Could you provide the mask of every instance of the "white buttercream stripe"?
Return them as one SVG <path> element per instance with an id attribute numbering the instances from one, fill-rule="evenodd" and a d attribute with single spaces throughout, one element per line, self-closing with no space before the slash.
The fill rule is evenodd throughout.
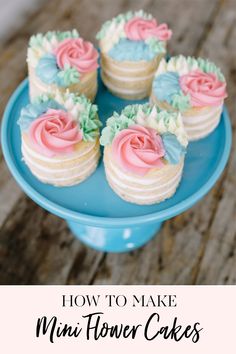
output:
<path id="1" fill-rule="evenodd" d="M 217 126 L 219 123 L 219 118 L 215 123 L 213 126 L 212 122 L 208 127 L 207 129 L 196 129 L 190 133 L 189 134 L 189 138 L 192 140 L 196 140 L 204 137 L 211 133 Z M 188 132 L 188 130 L 186 127 L 186 131 Z"/>
<path id="2" fill-rule="evenodd" d="M 49 183 L 56 184 L 56 182 L 60 182 L 72 180 L 77 179 L 77 178 L 80 179 L 88 174 L 88 172 L 92 170 L 96 165 L 97 164 L 97 160 L 96 159 L 95 163 L 91 164 L 88 168 L 82 171 L 83 172 L 72 176 L 71 175 L 67 177 L 53 177 L 55 176 L 50 177 L 42 175 L 37 172 L 34 171 L 34 169 L 32 169 L 32 173 L 39 179 Z M 26 162 L 28 161 L 26 160 L 25 160 Z"/>
<path id="3" fill-rule="evenodd" d="M 152 192 L 150 196 L 146 195 L 144 195 L 142 196 L 135 193 L 133 194 L 128 192 L 126 188 L 126 190 L 122 190 L 118 185 L 114 183 L 116 189 L 122 194 L 133 199 L 134 200 L 147 201 L 151 202 L 149 201 L 163 200 L 170 195 L 175 191 L 180 180 L 180 176 L 179 179 L 178 178 L 177 183 L 168 189 L 161 193 L 159 193 L 153 194 Z"/>
<path id="4" fill-rule="evenodd" d="M 123 93 L 128 94 L 132 94 L 141 93 L 145 91 L 147 90 L 145 89 L 136 89 L 138 90 L 123 88 L 118 88 L 118 87 L 113 85 L 105 79 L 105 80 L 103 79 L 104 82 L 107 87 L 112 90 L 122 94 Z"/>
<path id="5" fill-rule="evenodd" d="M 106 172 L 108 176 L 115 184 L 126 189 L 128 188 L 130 190 L 137 192 L 148 192 L 155 193 L 155 191 L 157 191 L 161 189 L 166 188 L 171 185 L 172 185 L 172 188 L 180 178 L 182 173 L 182 169 L 179 170 L 171 179 L 166 182 L 161 184 L 161 182 L 158 186 L 154 187 L 151 184 L 150 188 L 147 188 L 143 189 L 142 186 L 139 188 L 132 186 L 127 186 L 127 184 L 123 183 L 121 179 L 114 177 L 110 172 L 108 168 L 106 171 Z M 157 184 L 158 184 L 157 180 L 156 183 Z M 139 183 L 142 182 L 141 180 Z"/>
<path id="6" fill-rule="evenodd" d="M 119 66 L 113 63 L 109 62 L 109 65 L 113 67 L 114 67 L 115 70 L 117 70 L 125 72 L 128 74 L 132 72 L 132 73 L 136 73 L 141 76 L 142 72 L 146 72 L 147 69 L 143 70 L 140 68 L 135 68 L 133 67 L 127 68 L 124 66 L 122 66 L 122 68 Z M 104 65 L 102 68 L 104 69 Z M 141 63 L 140 66 L 142 65 Z M 146 62 L 145 63 L 146 65 Z"/>
<path id="7" fill-rule="evenodd" d="M 103 68 L 103 72 L 108 76 L 114 79 L 121 81 L 133 82 L 137 81 L 140 82 L 140 80 L 145 80 L 152 79 L 153 75 L 153 73 L 149 75 L 143 76 L 141 75 L 140 71 L 137 71 L 137 75 L 136 77 L 132 77 L 126 76 L 128 74 L 125 74 L 125 76 L 119 75 L 114 75 L 113 72 L 112 72 L 108 70 Z"/>
<path id="8" fill-rule="evenodd" d="M 192 125 L 187 122 L 184 121 L 185 127 L 187 131 L 203 130 L 207 129 L 216 124 L 216 122 L 218 122 L 220 117 L 218 116 L 214 117 L 212 118 L 214 119 L 212 119 L 200 124 L 196 124 Z"/>
<path id="9" fill-rule="evenodd" d="M 218 107 L 213 108 L 209 111 L 204 114 L 196 115 L 186 115 L 186 117 L 183 113 L 184 124 L 191 125 L 197 125 L 207 123 L 216 119 L 221 115 L 222 110 L 222 106 Z"/>
<path id="10" fill-rule="evenodd" d="M 33 157 L 42 161 L 52 163 L 57 163 L 68 162 L 73 160 L 76 158 L 80 158 L 87 154 L 94 148 L 96 143 L 93 144 L 88 146 L 91 148 L 84 150 L 84 152 L 78 155 L 74 154 L 75 155 L 70 155 L 70 157 L 61 159 L 51 158 L 46 157 L 41 155 L 28 147 L 26 143 L 22 139 L 22 148 L 32 156 L 30 157 Z"/>
<path id="11" fill-rule="evenodd" d="M 121 169 L 117 168 L 115 164 L 110 160 L 109 162 L 111 168 L 116 175 L 119 176 L 120 179 L 130 181 L 128 182 L 140 184 L 141 183 L 145 186 L 147 186 L 151 184 L 156 184 L 160 182 L 162 180 L 163 176 L 151 178 L 145 179 L 146 178 L 139 179 L 141 178 L 135 178 L 134 176 L 130 176 L 122 171 Z"/>
<path id="12" fill-rule="evenodd" d="M 43 166 L 40 164 L 34 161 L 26 151 L 23 147 L 22 150 L 22 152 L 25 160 L 26 160 L 33 166 L 39 170 L 43 171 L 47 173 L 62 173 L 66 171 L 71 172 L 79 168 L 83 168 L 87 165 L 98 155 L 98 151 L 95 151 L 92 156 L 88 159 L 70 168 L 66 167 L 63 169 L 56 169 L 48 167 Z"/>

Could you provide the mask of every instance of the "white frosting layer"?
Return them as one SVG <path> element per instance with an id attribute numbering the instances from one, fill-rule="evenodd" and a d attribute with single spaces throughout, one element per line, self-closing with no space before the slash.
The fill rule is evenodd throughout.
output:
<path id="1" fill-rule="evenodd" d="M 105 169 L 107 178 L 110 184 L 114 191 L 124 199 L 138 204 L 150 204 L 159 202 L 164 200 L 170 197 L 174 194 L 179 183 L 181 179 L 183 167 L 183 161 L 177 166 L 168 167 L 165 173 L 163 173 L 163 169 L 160 170 L 160 177 L 158 173 L 152 178 L 145 178 L 145 176 L 142 178 L 135 177 L 128 175 L 114 164 L 110 159 L 109 162 L 105 162 Z"/>
<path id="2" fill-rule="evenodd" d="M 88 149 L 81 151 L 78 150 L 73 154 L 69 157 L 65 159 L 64 157 L 55 159 L 50 159 L 40 155 L 28 145 L 24 142 L 22 145 L 22 149 L 23 159 L 30 169 L 33 174 L 40 180 L 45 183 L 49 183 L 53 185 L 60 186 L 65 186 L 70 185 L 81 182 L 89 176 L 95 169 L 97 165 L 99 158 L 100 154 L 99 150 L 99 146 L 95 147 L 94 144 Z M 55 165 L 57 162 L 58 166 Z"/>
<path id="3" fill-rule="evenodd" d="M 145 192 L 149 193 L 149 192 L 154 196 L 155 194 L 159 195 L 163 195 L 162 191 L 163 187 L 165 191 L 166 192 L 170 191 L 173 187 L 173 183 L 174 185 L 180 178 L 182 174 L 182 170 L 179 170 L 171 179 L 161 178 L 156 177 L 158 178 L 152 180 L 152 182 L 149 180 L 151 179 L 145 180 L 145 177 L 141 183 L 141 184 L 145 186 Z M 127 189 L 127 183 L 125 183 L 127 175 L 121 170 L 116 169 L 112 163 L 110 164 L 111 170 L 112 172 L 113 170 L 113 176 L 109 171 L 109 169 L 107 169 L 107 174 L 111 180 L 121 188 Z M 140 185 L 140 179 L 138 182 L 136 178 L 131 178 L 129 175 L 129 180 L 130 184 L 128 188 L 131 192 L 139 193 L 143 193 L 144 191 L 143 186 L 139 187 L 133 186 L 133 183 L 139 183 Z"/>
<path id="4" fill-rule="evenodd" d="M 123 74 L 125 75 L 119 74 L 121 75 L 115 74 L 111 71 L 107 69 L 104 69 L 104 66 L 103 69 L 102 69 L 104 73 L 113 79 L 124 82 L 140 82 L 141 80 L 145 80 L 152 79 L 153 75 L 153 73 L 152 73 L 148 75 L 141 75 L 140 71 L 138 70 L 136 70 L 137 74 L 138 75 L 133 77 L 127 76 L 127 73 Z"/>
<path id="5" fill-rule="evenodd" d="M 136 89 L 132 88 L 127 88 L 123 87 L 121 88 L 114 85 L 109 81 L 107 81 L 103 76 L 103 80 L 105 84 L 110 90 L 121 94 L 125 94 L 130 95 L 137 94 L 147 91 L 142 88 L 140 89 L 138 86 Z"/>
<path id="6" fill-rule="evenodd" d="M 46 167 L 43 165 L 35 161 L 31 154 L 32 150 L 27 152 L 23 145 L 22 147 L 22 151 L 24 158 L 24 160 L 32 166 L 43 172 L 51 174 L 52 173 L 63 173 L 67 172 L 73 174 L 74 171 L 83 169 L 85 169 L 86 170 L 89 165 L 93 162 L 94 158 L 98 156 L 98 151 L 96 151 L 86 160 L 80 163 L 79 166 L 77 165 L 70 167 L 60 168 L 56 168 Z M 84 170 L 83 170 L 82 171 L 81 176 L 84 172 Z M 70 159 L 71 162 L 74 159 Z"/>
<path id="7" fill-rule="evenodd" d="M 217 126 L 219 123 L 222 110 L 222 106 L 218 107 L 213 107 L 209 108 L 206 112 L 202 113 L 192 115 L 187 115 L 183 114 L 183 120 L 187 134 L 190 140 L 196 140 L 204 137 L 211 133 Z"/>
<path id="8" fill-rule="evenodd" d="M 99 160 L 94 160 L 92 164 L 90 164 L 87 168 L 82 171 L 84 172 L 78 172 L 77 174 L 69 175 L 65 176 L 67 177 L 58 177 L 42 174 L 35 171 L 34 169 L 27 160 L 26 158 L 25 160 L 26 164 L 28 164 L 33 174 L 40 180 L 45 183 L 49 183 L 55 185 L 66 185 L 64 186 L 70 185 L 75 183 L 77 182 L 73 182 L 78 179 L 77 183 L 81 182 L 93 172 L 97 165 L 98 161 Z"/>
<path id="9" fill-rule="evenodd" d="M 93 142 L 90 144 L 88 146 L 83 152 L 71 154 L 69 157 L 55 158 L 57 157 L 51 158 L 47 157 L 39 153 L 32 149 L 22 140 L 22 148 L 29 154 L 30 154 L 32 158 L 35 158 L 44 162 L 52 164 L 55 164 L 63 162 L 68 162 L 76 158 L 81 158 L 85 156 L 91 152 L 94 148 L 96 144 L 96 142 Z"/>
<path id="10" fill-rule="evenodd" d="M 128 191 L 121 188 L 118 184 L 114 184 L 115 190 L 116 191 L 125 199 L 132 202 L 132 201 L 138 204 L 149 204 L 161 202 L 170 197 L 174 194 L 178 185 L 180 181 L 180 177 L 175 184 L 175 185 L 157 194 L 153 193 L 150 194 L 152 195 L 141 195 L 136 193 L 138 192 L 132 193 Z M 115 182 L 110 180 L 110 184 Z M 108 176 L 108 181 L 109 179 L 109 174 Z"/>

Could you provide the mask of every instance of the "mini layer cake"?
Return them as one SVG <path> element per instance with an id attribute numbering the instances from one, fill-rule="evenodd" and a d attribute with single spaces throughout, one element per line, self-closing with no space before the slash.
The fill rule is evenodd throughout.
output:
<path id="1" fill-rule="evenodd" d="M 101 57 L 102 79 L 107 88 L 114 94 L 125 99 L 141 99 L 149 96 L 153 77 L 161 59 L 166 53 L 166 42 L 171 38 L 172 32 L 168 28 L 166 24 L 158 24 L 155 18 L 141 10 L 136 12 L 130 12 L 119 15 L 111 20 L 104 23 L 100 31 L 97 35 L 101 52 Z"/>
<path id="2" fill-rule="evenodd" d="M 184 125 L 190 141 L 197 140 L 205 137 L 213 131 L 219 123 L 223 107 L 224 100 L 227 96 L 225 79 L 219 68 L 214 64 L 208 60 L 200 58 L 187 57 L 181 56 L 172 57 L 168 62 L 163 58 L 155 75 L 152 88 L 151 102 L 157 105 L 161 108 L 174 111 L 180 111 L 183 118 Z"/>
<path id="3" fill-rule="evenodd" d="M 119 114 L 115 112 L 107 121 L 107 125 L 103 130 L 100 140 L 101 144 L 105 146 L 104 153 L 104 161 L 106 176 L 111 188 L 124 200 L 137 204 L 153 204 L 158 203 L 172 196 L 175 192 L 180 182 L 182 174 L 186 149 L 188 142 L 180 114 L 173 112 L 171 113 L 145 103 L 144 105 L 129 105 Z"/>
<path id="4" fill-rule="evenodd" d="M 40 181 L 56 186 L 69 186 L 80 183 L 90 176 L 96 169 L 100 157 L 99 134 L 99 128 L 101 125 L 97 113 L 97 106 L 90 103 L 85 96 L 80 96 L 67 92 L 64 94 L 57 92 L 55 96 L 45 95 L 40 96 L 21 110 L 20 117 L 18 121 L 21 130 L 23 159 L 31 171 Z"/>
<path id="5" fill-rule="evenodd" d="M 45 35 L 41 34 L 33 35 L 30 39 L 27 57 L 29 76 L 30 95 L 31 99 L 45 93 L 57 90 L 64 92 L 68 89 L 74 93 L 83 94 L 93 102 L 97 91 L 97 79 L 98 57 L 98 53 L 93 44 L 80 38 L 76 30 L 71 31 L 61 32 L 58 31 L 48 32 Z"/>

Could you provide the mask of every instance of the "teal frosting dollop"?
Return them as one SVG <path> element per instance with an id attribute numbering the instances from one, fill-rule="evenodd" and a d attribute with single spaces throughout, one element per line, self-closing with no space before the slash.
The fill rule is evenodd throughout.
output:
<path id="1" fill-rule="evenodd" d="M 122 38 L 116 45 L 112 47 L 108 53 L 109 56 L 115 60 L 120 61 L 138 61 L 142 60 L 149 61 L 153 59 L 156 55 L 156 54 L 151 48 L 148 44 L 143 41 L 133 41 L 128 39 Z"/>
<path id="2" fill-rule="evenodd" d="M 36 68 L 36 74 L 41 80 L 43 82 L 46 84 L 59 84 L 58 75 L 60 71 L 60 70 L 57 64 L 55 55 L 51 54 L 47 53 L 49 54 L 46 54 L 40 58 Z"/>
<path id="3" fill-rule="evenodd" d="M 168 72 L 159 75 L 154 79 L 153 84 L 153 90 L 156 97 L 161 101 L 166 101 L 170 104 L 171 104 L 173 100 L 173 96 L 180 93 L 181 91 L 180 85 L 179 82 L 179 75 L 175 72 Z"/>
<path id="4" fill-rule="evenodd" d="M 27 131 L 33 121 L 43 114 L 47 112 L 48 109 L 64 109 L 63 107 L 54 100 L 53 99 L 49 99 L 46 101 L 36 101 L 27 105 L 26 107 L 22 108 L 20 115 L 20 117 L 17 123 L 18 123 L 21 129 L 21 131 Z"/>
<path id="5" fill-rule="evenodd" d="M 43 82 L 46 84 L 55 84 L 62 87 L 67 87 L 72 84 L 75 84 L 79 82 L 79 74 L 78 70 L 74 67 L 70 67 L 69 65 L 66 65 L 64 69 L 62 70 L 58 67 L 55 55 L 48 53 L 41 57 L 36 68 L 36 74 L 41 80 Z"/>
<path id="6" fill-rule="evenodd" d="M 183 156 L 186 152 L 186 148 L 182 145 L 180 143 L 175 135 L 170 133 L 164 133 L 162 136 L 163 146 L 164 144 L 165 152 L 164 159 L 165 159 L 171 164 L 178 164 Z"/>

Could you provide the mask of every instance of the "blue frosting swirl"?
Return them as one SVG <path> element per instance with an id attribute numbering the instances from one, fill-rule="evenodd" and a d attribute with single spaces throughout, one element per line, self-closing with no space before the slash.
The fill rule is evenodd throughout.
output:
<path id="1" fill-rule="evenodd" d="M 149 61 L 153 59 L 156 55 L 151 49 L 149 45 L 143 41 L 134 41 L 127 39 L 123 38 L 113 47 L 112 47 L 108 53 L 109 56 L 115 60 L 120 61 L 137 61 L 144 60 Z"/>
<path id="2" fill-rule="evenodd" d="M 171 164 L 177 164 L 180 162 L 181 158 L 186 152 L 186 148 L 182 145 L 180 143 L 175 135 L 170 133 L 164 133 L 162 136 L 162 140 L 164 145 L 165 151 L 164 159 L 165 159 Z"/>
<path id="3" fill-rule="evenodd" d="M 161 101 L 166 101 L 171 104 L 172 103 L 173 95 L 178 94 L 182 91 L 181 90 L 179 82 L 179 75 L 175 72 L 169 72 L 161 74 L 155 78 L 153 82 L 153 90 L 156 97 Z"/>
<path id="4" fill-rule="evenodd" d="M 55 100 L 50 99 L 47 101 L 39 102 L 35 103 L 31 103 L 29 104 L 21 110 L 20 117 L 17 123 L 18 123 L 21 129 L 21 131 L 27 131 L 32 122 L 36 119 L 43 114 L 47 112 L 48 109 L 63 109 L 63 106 L 62 106 L 55 101 Z"/>
<path id="5" fill-rule="evenodd" d="M 60 69 L 57 64 L 55 55 L 51 54 L 47 53 L 49 54 L 46 54 L 40 58 L 36 68 L 36 74 L 41 80 L 43 82 L 46 84 L 56 84 L 62 86 L 60 81 L 61 81 L 58 75 L 60 73 Z"/>

